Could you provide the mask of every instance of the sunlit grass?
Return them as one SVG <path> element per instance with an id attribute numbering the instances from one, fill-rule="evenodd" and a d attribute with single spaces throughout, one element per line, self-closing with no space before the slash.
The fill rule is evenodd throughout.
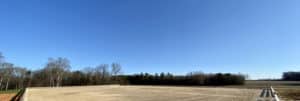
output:
<path id="1" fill-rule="evenodd" d="M 19 91 L 19 89 L 15 89 L 13 90 L 6 90 L 8 91 L 4 90 L 0 91 L 0 94 L 5 94 L 14 93 L 18 93 Z"/>

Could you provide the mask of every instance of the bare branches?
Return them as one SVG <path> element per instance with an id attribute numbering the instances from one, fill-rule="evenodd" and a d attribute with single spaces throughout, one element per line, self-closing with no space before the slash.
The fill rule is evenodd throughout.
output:
<path id="1" fill-rule="evenodd" d="M 62 78 L 63 78 L 65 72 L 68 71 L 69 71 L 70 67 L 70 63 L 68 59 L 59 57 L 60 58 L 55 59 L 51 58 L 48 59 L 48 63 L 46 65 L 45 70 L 47 73 L 49 77 L 48 80 L 49 78 L 49 86 L 54 86 L 58 87 L 61 86 L 62 82 Z"/>
<path id="2" fill-rule="evenodd" d="M 111 72 L 113 76 L 116 76 L 121 73 L 121 65 L 118 63 L 112 63 L 111 68 L 112 66 L 112 68 Z"/>
<path id="3" fill-rule="evenodd" d="M 0 53 L 0 63 L 3 63 L 4 62 L 4 58 L 5 58 L 1 52 Z"/>

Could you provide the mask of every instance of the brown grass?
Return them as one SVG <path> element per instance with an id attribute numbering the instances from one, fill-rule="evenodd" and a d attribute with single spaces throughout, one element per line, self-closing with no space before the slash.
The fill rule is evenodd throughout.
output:
<path id="1" fill-rule="evenodd" d="M 8 93 L 6 94 L 0 94 L 0 101 L 10 101 L 10 99 L 16 94 L 14 93 Z"/>
<path id="2" fill-rule="evenodd" d="M 298 81 L 247 81 L 246 85 L 244 86 L 249 87 L 250 87 L 254 88 L 252 87 L 260 88 L 264 87 L 273 86 L 273 87 L 279 96 L 280 99 L 282 100 L 293 101 L 298 100 L 296 101 L 300 100 L 300 82 Z"/>
<path id="3" fill-rule="evenodd" d="M 272 86 L 275 90 L 279 96 L 280 100 L 289 101 L 293 101 L 298 100 L 296 101 L 300 100 L 300 81 L 263 81 L 249 80 L 248 82 L 247 80 L 245 85 L 231 86 L 227 86 L 225 87 L 232 88 L 247 88 L 256 89 L 260 89 Z"/>
<path id="4" fill-rule="evenodd" d="M 276 89 L 276 90 L 281 98 L 287 100 L 298 100 L 296 101 L 300 100 L 300 89 L 296 89 L 286 88 L 280 88 Z"/>
<path id="5" fill-rule="evenodd" d="M 257 97 L 260 91 L 255 89 L 244 89 L 213 87 L 179 87 L 157 86 L 119 86 L 116 85 L 112 86 L 90 86 L 72 87 L 50 88 L 29 88 L 25 96 L 28 101 L 87 101 L 100 101 L 98 100 L 105 101 L 251 101 Z"/>

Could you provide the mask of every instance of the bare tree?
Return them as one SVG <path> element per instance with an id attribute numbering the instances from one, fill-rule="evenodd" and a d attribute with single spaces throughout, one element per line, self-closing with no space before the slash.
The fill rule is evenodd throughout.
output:
<path id="1" fill-rule="evenodd" d="M 4 78 L 5 74 L 4 61 L 4 57 L 0 51 L 0 89 L 1 91 L 3 87 L 1 86 L 3 86 L 2 83 L 5 77 Z"/>
<path id="2" fill-rule="evenodd" d="M 4 74 L 3 78 L 4 77 L 5 80 L 6 78 L 6 85 L 5 90 L 8 90 L 10 80 L 12 76 L 14 68 L 13 70 L 13 64 L 9 63 L 3 63 Z"/>
<path id="3" fill-rule="evenodd" d="M 5 70 L 2 63 L 0 63 L 0 90 L 2 90 L 3 86 L 2 88 L 2 83 L 4 79 Z"/>
<path id="4" fill-rule="evenodd" d="M 25 81 L 27 71 L 26 68 L 20 67 L 16 67 L 14 68 L 15 74 L 15 75 L 17 79 L 16 82 L 17 80 L 17 88 L 24 88 L 24 79 Z"/>
<path id="5" fill-rule="evenodd" d="M 109 65 L 105 64 L 100 64 L 102 65 L 97 66 L 95 69 L 97 76 L 97 77 L 101 78 L 100 81 L 106 83 L 110 78 L 110 74 L 108 70 Z"/>
<path id="6" fill-rule="evenodd" d="M 49 59 L 45 69 L 46 69 L 46 70 L 49 74 L 50 86 L 54 86 L 58 87 L 61 86 L 62 82 L 62 79 L 64 75 L 64 73 L 70 69 L 70 63 L 68 59 L 59 57 L 59 58 L 56 59 L 50 58 Z"/>
<path id="7" fill-rule="evenodd" d="M 84 70 L 83 70 L 86 75 L 86 81 L 87 79 L 86 84 L 88 85 L 95 84 L 92 82 L 96 80 L 93 79 L 93 77 L 95 73 L 95 69 L 91 67 L 85 67 Z"/>
<path id="8" fill-rule="evenodd" d="M 3 63 L 4 61 L 4 57 L 2 53 L 0 51 L 0 63 Z"/>
<path id="9" fill-rule="evenodd" d="M 48 77 L 49 81 L 49 85 L 50 87 L 54 87 L 55 85 L 55 77 L 56 71 L 55 71 L 57 67 L 56 66 L 54 61 L 56 61 L 52 58 L 50 58 L 49 57 L 48 62 L 46 66 L 43 71 L 47 72 L 46 73 L 45 75 Z"/>
<path id="10" fill-rule="evenodd" d="M 64 58 L 58 58 L 56 62 L 57 63 L 57 67 L 59 68 L 57 72 L 57 85 L 55 86 L 61 86 L 62 82 L 62 78 L 63 78 L 65 72 L 68 71 L 69 71 L 70 67 L 70 63 L 68 59 Z"/>
<path id="11" fill-rule="evenodd" d="M 115 76 L 121 73 L 121 65 L 118 63 L 112 63 L 111 68 L 112 66 L 112 71 L 111 72 L 113 76 Z"/>
<path id="12" fill-rule="evenodd" d="M 113 81 L 114 80 L 118 80 L 117 74 L 118 76 L 121 72 L 121 65 L 118 63 L 112 63 L 111 65 L 112 69 L 111 72 Z"/>

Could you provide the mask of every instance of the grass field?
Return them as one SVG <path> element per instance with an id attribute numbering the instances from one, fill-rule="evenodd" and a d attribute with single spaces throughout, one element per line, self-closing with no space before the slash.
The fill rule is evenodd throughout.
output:
<path id="1" fill-rule="evenodd" d="M 90 86 L 72 87 L 50 88 L 29 88 L 25 96 L 25 101 L 100 101 L 98 100 L 105 101 L 248 101 L 255 100 L 261 90 L 253 89 L 247 89 L 225 88 L 203 87 L 179 87 L 157 86 L 127 86 L 109 85 L 107 86 Z"/>
<path id="2" fill-rule="evenodd" d="M 262 88 L 268 87 L 272 85 L 277 92 L 281 100 L 285 100 L 289 101 L 300 100 L 300 81 L 247 81 L 245 85 L 239 86 L 208 87 L 201 86 L 189 87 L 162 86 L 120 86 L 116 85 L 96 86 L 65 87 L 55 88 L 42 87 L 38 88 L 31 88 L 27 89 L 27 93 L 25 94 L 27 101 L 82 101 L 137 101 L 253 101 L 257 97 L 260 92 Z"/>

